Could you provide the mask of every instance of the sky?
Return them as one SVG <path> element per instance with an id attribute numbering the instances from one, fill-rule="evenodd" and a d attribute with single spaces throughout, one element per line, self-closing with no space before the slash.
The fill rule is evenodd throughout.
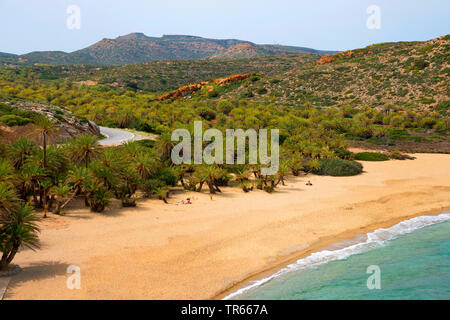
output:
<path id="1" fill-rule="evenodd" d="M 141 32 L 149 36 L 161 36 L 165 34 L 178 34 L 193 35 L 211 38 L 248 40 L 260 44 L 278 44 L 298 46 L 327 50 L 345 50 L 363 47 L 374 43 L 396 41 L 427 40 L 450 33 L 450 0 L 288 0 L 128 0 L 124 1 L 102 0 L 0 0 L 0 52 L 23 54 L 33 51 L 56 50 L 70 52 L 84 48 L 104 38 L 113 38 L 134 32 Z M 72 16 L 67 10 L 72 4 L 80 9 L 80 28 L 67 28 L 67 21 Z M 371 5 L 376 5 L 379 11 L 366 12 Z M 380 28 L 367 28 L 367 20 L 373 21 L 371 25 Z"/>

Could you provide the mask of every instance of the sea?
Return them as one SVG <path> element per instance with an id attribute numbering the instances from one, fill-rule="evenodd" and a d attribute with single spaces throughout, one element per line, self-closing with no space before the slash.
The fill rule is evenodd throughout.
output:
<path id="1" fill-rule="evenodd" d="M 424 300 L 434 299 L 445 300 L 450 299 L 450 211 L 439 215 L 418 217 L 401 222 L 391 227 L 382 229 L 344 241 L 332 247 L 312 254 L 293 263 L 271 275 L 251 283 L 228 295 L 225 299 L 240 300 L 318 300 L 326 299 L 337 300 Z"/>

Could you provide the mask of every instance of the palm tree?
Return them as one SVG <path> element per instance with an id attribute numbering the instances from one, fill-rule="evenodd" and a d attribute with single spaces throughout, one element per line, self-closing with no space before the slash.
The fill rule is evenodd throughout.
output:
<path id="1" fill-rule="evenodd" d="M 164 202 L 164 203 L 168 204 L 167 198 L 169 197 L 169 192 L 171 190 L 167 187 L 160 187 L 162 188 L 158 188 L 156 192 L 158 196 L 158 198 Z"/>
<path id="2" fill-rule="evenodd" d="M 16 254 L 21 247 L 27 247 L 34 250 L 39 248 L 39 240 L 38 238 L 39 228 L 36 223 L 40 219 L 33 211 L 32 207 L 25 205 L 19 205 L 9 212 L 3 211 L 0 215 L 0 250 L 2 254 L 0 262 L 0 270 L 5 270 L 14 258 Z"/>
<path id="3" fill-rule="evenodd" d="M 250 173 L 249 169 L 244 167 L 237 172 L 235 176 L 236 180 L 241 183 L 249 180 Z"/>
<path id="4" fill-rule="evenodd" d="M 132 207 L 136 206 L 135 198 L 133 197 L 137 190 L 140 184 L 141 180 L 133 168 L 126 168 L 121 172 L 120 179 L 120 183 L 114 186 L 114 191 L 117 199 L 121 200 L 123 207 Z"/>
<path id="5" fill-rule="evenodd" d="M 17 198 L 16 194 L 10 184 L 4 182 L 0 182 L 0 211 L 1 209 L 0 215 L 4 213 L 9 214 L 11 211 L 14 205 L 17 200 Z"/>
<path id="6" fill-rule="evenodd" d="M 157 138 L 155 145 L 155 149 L 160 155 L 161 153 L 161 158 L 164 160 L 169 160 L 171 156 L 171 152 L 174 146 L 174 142 L 171 139 L 171 135 L 168 133 L 163 133 L 162 135 Z"/>
<path id="7" fill-rule="evenodd" d="M 296 152 L 289 157 L 287 161 L 287 165 L 291 170 L 291 171 L 294 176 L 298 176 L 300 173 L 300 171 L 304 169 L 304 159 L 300 154 Z"/>
<path id="8" fill-rule="evenodd" d="M 99 156 L 101 147 L 98 144 L 98 138 L 94 136 L 90 135 L 80 135 L 72 141 L 69 145 L 69 153 L 72 160 L 78 163 L 84 163 L 86 169 L 89 167 L 89 162 Z"/>
<path id="9" fill-rule="evenodd" d="M 281 182 L 284 187 L 285 183 L 285 177 L 288 176 L 289 169 L 286 163 L 280 163 L 280 164 L 277 174 L 276 172 L 277 182 L 274 184 L 277 185 Z"/>
<path id="10" fill-rule="evenodd" d="M 72 189 L 70 185 L 61 183 L 57 185 L 52 187 L 50 191 L 51 194 L 56 196 L 56 198 L 57 202 L 56 207 L 53 213 L 57 214 L 61 214 L 61 208 L 64 203 L 70 195 L 72 193 Z"/>
<path id="11" fill-rule="evenodd" d="M 37 149 L 35 144 L 26 137 L 22 137 L 12 143 L 9 147 L 7 152 L 9 159 L 11 159 L 13 165 L 16 169 L 20 169 L 24 164 L 28 157 L 29 157 L 36 153 Z"/>
<path id="12" fill-rule="evenodd" d="M 146 180 L 156 173 L 156 168 L 157 166 L 156 159 L 149 154 L 150 153 L 145 153 L 141 152 L 136 155 L 137 156 L 133 158 L 133 162 L 135 170 L 142 180 Z"/>
<path id="13" fill-rule="evenodd" d="M 217 192 L 221 192 L 218 186 L 218 180 L 223 177 L 223 173 L 221 169 L 216 166 L 212 165 L 201 165 L 194 173 L 194 174 L 200 182 L 200 186 L 198 187 L 197 192 L 200 192 L 204 183 L 206 183 L 208 186 L 211 194 L 215 194 Z"/>
<path id="14" fill-rule="evenodd" d="M 308 162 L 307 166 L 310 168 L 311 172 L 315 170 L 316 170 L 320 169 L 321 165 L 320 161 L 317 159 L 310 159 Z"/>
<path id="15" fill-rule="evenodd" d="M 38 201 L 37 196 L 37 191 L 40 191 L 40 183 L 43 179 L 45 175 L 43 168 L 36 163 L 32 161 L 28 161 L 22 168 L 19 173 L 19 186 L 21 198 L 26 202 L 30 193 L 30 191 L 33 198 L 35 206 L 39 208 L 41 201 Z"/>
<path id="16" fill-rule="evenodd" d="M 173 174 L 177 177 L 181 184 L 183 188 L 186 188 L 186 185 L 184 180 L 184 176 L 186 173 L 188 169 L 188 168 L 185 164 L 181 164 L 172 168 L 172 170 Z"/>
<path id="17" fill-rule="evenodd" d="M 134 119 L 135 118 L 131 110 L 129 109 L 125 110 L 124 110 L 118 114 L 116 118 L 116 122 L 119 126 L 121 128 L 128 128 L 131 123 Z"/>
<path id="18" fill-rule="evenodd" d="M 40 200 L 41 200 L 44 213 L 43 218 L 47 218 L 48 202 L 48 195 L 50 190 L 53 185 L 51 181 L 48 179 L 43 179 L 40 183 Z"/>
<path id="19" fill-rule="evenodd" d="M 5 183 L 11 186 L 15 186 L 14 185 L 17 181 L 17 176 L 14 168 L 10 162 L 5 159 L 0 159 L 0 183 Z"/>
<path id="20" fill-rule="evenodd" d="M 86 168 L 79 166 L 77 166 L 71 169 L 70 168 L 68 175 L 66 183 L 70 184 L 74 191 L 72 195 L 66 202 L 62 204 L 60 209 L 62 210 L 70 201 L 74 199 L 76 195 L 80 193 L 84 193 L 85 197 L 85 206 L 89 206 L 88 196 L 87 193 L 86 186 L 93 178 L 92 173 Z"/>
<path id="21" fill-rule="evenodd" d="M 42 134 L 43 146 L 43 167 L 46 168 L 47 166 L 47 149 L 48 137 L 58 129 L 58 127 L 55 122 L 54 122 L 50 119 L 44 116 L 42 116 L 37 119 L 36 123 L 38 127 L 38 131 L 41 136 Z"/>
<path id="22" fill-rule="evenodd" d="M 110 200 L 111 196 L 110 192 L 96 179 L 88 181 L 85 187 L 88 195 L 89 200 L 89 204 L 91 211 L 96 212 L 103 212 L 108 205 Z"/>

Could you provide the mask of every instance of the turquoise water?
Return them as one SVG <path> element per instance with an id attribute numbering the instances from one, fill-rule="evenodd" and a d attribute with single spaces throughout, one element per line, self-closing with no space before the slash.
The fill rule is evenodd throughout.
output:
<path id="1" fill-rule="evenodd" d="M 423 222 L 419 217 L 389 229 L 382 229 L 368 235 L 368 239 L 365 243 L 355 245 L 351 248 L 342 250 L 330 261 L 333 251 L 318 253 L 315 258 L 308 258 L 301 260 L 280 272 L 264 283 L 253 287 L 240 290 L 240 293 L 228 298 L 239 299 L 292 299 L 296 300 L 305 299 L 450 299 L 450 221 L 438 222 L 429 226 L 416 225 Z M 373 274 L 366 274 L 367 267 L 373 265 L 379 266 L 381 289 L 367 289 L 367 278 Z M 328 257 L 322 263 L 318 263 L 318 257 Z M 314 266 L 306 266 L 306 263 L 316 262 Z M 449 214 L 443 220 L 448 220 Z"/>

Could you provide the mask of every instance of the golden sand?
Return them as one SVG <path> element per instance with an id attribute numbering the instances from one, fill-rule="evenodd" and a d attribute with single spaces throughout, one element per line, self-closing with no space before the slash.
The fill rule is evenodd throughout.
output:
<path id="1" fill-rule="evenodd" d="M 166 205 L 158 200 L 142 200 L 136 209 L 111 209 L 102 214 L 91 213 L 86 209 L 71 208 L 64 217 L 53 216 L 42 222 L 42 249 L 36 252 L 25 250 L 19 253 L 15 261 L 25 270 L 11 279 L 4 299 L 204 299 L 221 297 L 224 292 L 235 289 L 250 279 L 261 276 L 333 242 L 394 224 L 414 216 L 443 212 L 450 209 L 450 155 L 430 154 L 418 154 L 416 160 L 377 162 L 363 162 L 365 171 L 362 175 L 351 177 L 302 176 L 289 178 L 286 184 L 271 195 L 258 190 L 247 194 L 235 188 L 223 188 L 223 193 L 212 198 L 206 193 L 189 193 L 179 192 L 169 201 L 174 202 L 190 196 L 193 201 L 192 205 Z M 81 267 L 81 290 L 68 290 L 66 284 L 69 275 L 65 272 L 70 264 Z M 313 187 L 305 187 L 306 180 L 311 180 Z"/>

